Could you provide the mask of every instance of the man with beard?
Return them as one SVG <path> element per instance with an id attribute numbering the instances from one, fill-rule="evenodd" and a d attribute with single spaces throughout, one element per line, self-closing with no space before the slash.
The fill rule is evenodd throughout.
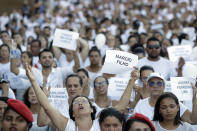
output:
<path id="1" fill-rule="evenodd" d="M 160 56 L 161 50 L 161 46 L 160 42 L 157 38 L 153 37 L 152 37 L 150 38 L 149 38 L 147 42 L 146 51 L 148 55 L 148 56 L 143 58 L 139 60 L 138 64 L 138 68 L 140 68 L 145 65 L 150 66 L 152 66 L 155 72 L 158 72 L 162 74 L 167 81 L 170 77 L 176 76 L 176 72 L 174 67 L 172 63 L 168 60 Z"/>

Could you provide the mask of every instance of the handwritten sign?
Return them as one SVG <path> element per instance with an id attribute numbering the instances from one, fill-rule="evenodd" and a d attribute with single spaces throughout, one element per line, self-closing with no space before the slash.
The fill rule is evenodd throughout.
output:
<path id="1" fill-rule="evenodd" d="M 171 81 L 165 81 L 165 88 L 164 92 L 171 92 L 172 91 L 171 86 Z"/>
<path id="2" fill-rule="evenodd" d="M 107 50 L 106 52 L 106 56 L 104 64 L 101 72 L 103 73 L 116 74 L 121 74 L 132 70 L 133 66 L 136 66 L 138 61 L 138 56 L 127 52 L 114 50 Z"/>
<path id="3" fill-rule="evenodd" d="M 193 47 L 194 44 L 195 43 L 189 40 L 184 39 L 181 41 L 181 45 L 191 45 Z"/>
<path id="4" fill-rule="evenodd" d="M 192 78 L 184 77 L 171 77 L 170 82 L 171 80 L 171 89 L 174 94 L 178 97 L 179 101 L 193 100 L 192 99 L 193 94 L 193 90 L 191 84 L 191 83 L 195 84 L 196 80 Z"/>
<path id="5" fill-rule="evenodd" d="M 67 30 L 60 29 L 56 29 L 55 31 L 53 43 L 53 46 L 64 48 L 71 50 L 76 50 L 77 46 L 77 42 L 76 40 L 78 39 L 79 35 L 78 33 L 69 31 Z"/>
<path id="6" fill-rule="evenodd" d="M 110 79 L 109 82 L 108 91 L 108 95 L 111 99 L 115 100 L 119 100 L 127 86 L 129 79 L 125 78 L 114 77 Z"/>
<path id="7" fill-rule="evenodd" d="M 68 111 L 69 106 L 68 103 L 68 99 L 67 92 L 66 88 L 51 88 L 50 90 L 50 94 L 49 99 L 48 97 L 50 103 L 59 111 L 65 116 L 68 116 L 69 112 Z"/>
<path id="8" fill-rule="evenodd" d="M 170 61 L 174 61 L 172 62 L 179 61 L 177 60 L 181 57 L 185 58 L 185 60 L 189 59 L 189 56 L 192 52 L 192 46 L 190 45 L 180 45 L 178 46 L 171 46 L 167 48 L 168 53 Z"/>

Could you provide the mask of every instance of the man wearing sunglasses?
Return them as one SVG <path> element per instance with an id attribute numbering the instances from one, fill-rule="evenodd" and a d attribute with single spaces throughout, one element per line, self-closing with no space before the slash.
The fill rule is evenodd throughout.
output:
<path id="1" fill-rule="evenodd" d="M 169 79 L 170 77 L 178 75 L 177 74 L 175 68 L 172 63 L 168 60 L 160 56 L 161 50 L 161 46 L 160 42 L 157 38 L 153 37 L 152 37 L 148 39 L 146 49 L 147 55 L 148 56 L 143 58 L 138 61 L 138 68 L 140 68 L 145 65 L 153 67 L 153 69 L 157 72 L 161 73 L 164 77 L 165 79 Z"/>
<path id="2" fill-rule="evenodd" d="M 165 86 L 165 81 L 162 75 L 159 73 L 153 72 L 155 73 L 151 73 L 147 79 L 147 87 L 150 93 L 150 97 L 146 98 L 147 99 L 142 99 L 139 101 L 134 109 L 134 113 L 139 113 L 143 114 L 148 117 L 152 120 L 153 119 L 154 111 L 154 107 L 156 103 L 156 102 L 160 95 L 164 92 Z M 197 116 L 197 99 L 196 97 L 194 97 L 193 102 L 193 109 L 191 113 L 181 102 L 179 103 L 180 109 L 180 115 L 182 120 L 192 124 L 196 124 L 197 123 L 197 119 L 194 117 Z M 195 96 L 196 92 L 195 94 L 195 89 L 194 91 L 194 96 Z"/>

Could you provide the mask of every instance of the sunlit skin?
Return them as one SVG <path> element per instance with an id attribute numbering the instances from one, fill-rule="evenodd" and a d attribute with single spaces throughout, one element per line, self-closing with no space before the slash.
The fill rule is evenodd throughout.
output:
<path id="1" fill-rule="evenodd" d="M 148 83 L 147 85 L 148 89 L 149 89 L 151 97 L 152 96 L 159 97 L 163 92 L 165 87 L 163 82 L 164 81 L 159 78 L 155 77 L 151 79 L 147 82 L 150 83 L 148 82 L 153 82 L 157 83 L 158 82 L 162 82 L 163 84 L 161 87 L 156 84 L 153 84 L 155 85 L 151 87 L 151 85 L 150 87 Z"/>
<path id="2" fill-rule="evenodd" d="M 34 88 L 30 88 L 28 94 L 28 101 L 32 104 L 37 104 L 38 102 L 37 98 L 33 89 Z"/>
<path id="3" fill-rule="evenodd" d="M 51 68 L 53 64 L 54 60 L 53 62 L 53 56 L 51 52 L 43 52 L 40 57 L 40 60 L 39 61 L 43 68 Z"/>
<path id="4" fill-rule="evenodd" d="M 102 131 L 122 131 L 122 124 L 116 117 L 112 116 L 109 116 L 105 118 L 103 122 L 102 122 L 100 126 L 101 130 Z"/>
<path id="5" fill-rule="evenodd" d="M 130 131 L 151 131 L 151 128 L 146 124 L 145 123 L 136 121 L 136 122 L 133 123 L 129 130 Z"/>
<path id="6" fill-rule="evenodd" d="M 150 41 L 147 46 L 146 50 L 148 54 L 148 59 L 149 59 L 154 61 L 155 59 L 155 61 L 159 59 L 160 54 L 161 50 L 161 47 L 157 49 L 156 48 L 150 49 L 149 50 L 148 46 L 159 45 L 159 42 L 157 41 Z"/>
<path id="7" fill-rule="evenodd" d="M 98 83 L 105 83 L 105 85 L 103 85 L 95 86 L 95 88 L 96 94 L 101 95 L 107 94 L 105 95 L 107 95 L 108 84 L 107 86 L 106 81 L 103 77 L 100 77 L 96 79 L 95 82 Z"/>
<path id="8" fill-rule="evenodd" d="M 101 61 L 101 57 L 98 52 L 94 51 L 92 51 L 90 55 L 91 66 L 92 65 L 99 65 Z"/>
<path id="9" fill-rule="evenodd" d="M 2 125 L 3 131 L 28 131 L 28 128 L 29 126 L 26 120 L 20 115 L 14 111 L 10 109 L 10 110 L 7 111 L 3 120 Z"/>
<path id="10" fill-rule="evenodd" d="M 0 51 L 0 55 L 1 59 L 8 59 L 9 57 L 9 52 L 8 47 L 4 46 L 3 46 Z"/>
<path id="11" fill-rule="evenodd" d="M 27 63 L 30 65 L 32 64 L 30 64 L 32 60 L 26 53 L 23 53 L 21 56 L 21 62 L 24 66 L 26 62 Z"/>

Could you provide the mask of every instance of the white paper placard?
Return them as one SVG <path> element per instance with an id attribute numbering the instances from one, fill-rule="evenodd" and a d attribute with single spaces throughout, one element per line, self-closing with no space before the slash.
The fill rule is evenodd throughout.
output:
<path id="1" fill-rule="evenodd" d="M 109 80 L 108 92 L 108 96 L 112 99 L 115 100 L 119 100 L 127 86 L 129 79 L 125 78 L 113 77 Z"/>
<path id="2" fill-rule="evenodd" d="M 50 94 L 49 99 L 48 97 L 50 103 L 59 111 L 64 115 L 70 113 L 68 112 L 68 108 L 69 106 L 67 101 L 68 101 L 67 91 L 66 88 L 51 88 L 50 90 Z"/>
<path id="3" fill-rule="evenodd" d="M 171 89 L 174 94 L 178 97 L 179 101 L 183 101 L 192 100 L 193 94 L 193 90 L 191 84 L 191 83 L 195 84 L 196 80 L 194 78 L 182 77 L 172 77 L 170 78 L 171 84 Z"/>
<path id="4" fill-rule="evenodd" d="M 196 36 L 195 29 L 194 27 L 186 27 L 184 28 L 183 29 L 183 33 L 185 33 L 189 35 L 189 40 L 191 41 L 195 40 Z"/>
<path id="5" fill-rule="evenodd" d="M 191 45 L 193 47 L 194 46 L 194 42 L 193 42 L 189 40 L 184 39 L 181 41 L 181 45 Z"/>
<path id="6" fill-rule="evenodd" d="M 77 47 L 77 41 L 76 41 L 79 37 L 79 33 L 73 32 L 68 30 L 58 29 L 58 27 L 55 31 L 53 42 L 53 46 L 55 46 L 71 50 L 74 50 L 75 51 Z"/>
<path id="7" fill-rule="evenodd" d="M 169 57 L 169 60 L 173 62 L 178 61 L 180 57 L 183 57 L 186 61 L 189 57 L 189 56 L 192 52 L 192 46 L 190 45 L 181 45 L 177 46 L 171 46 L 167 48 L 168 53 Z"/>
<path id="8" fill-rule="evenodd" d="M 171 82 L 169 81 L 165 81 L 165 88 L 164 92 L 172 92 L 171 86 Z"/>
<path id="9" fill-rule="evenodd" d="M 163 25 L 161 24 L 154 24 L 151 26 L 151 30 L 159 30 L 163 28 Z"/>
<path id="10" fill-rule="evenodd" d="M 132 70 L 133 66 L 136 66 L 138 61 L 138 56 L 127 52 L 115 50 L 107 50 L 106 52 L 106 56 L 104 64 L 101 71 L 102 73 L 117 74 L 121 74 L 129 71 L 130 72 Z"/>

